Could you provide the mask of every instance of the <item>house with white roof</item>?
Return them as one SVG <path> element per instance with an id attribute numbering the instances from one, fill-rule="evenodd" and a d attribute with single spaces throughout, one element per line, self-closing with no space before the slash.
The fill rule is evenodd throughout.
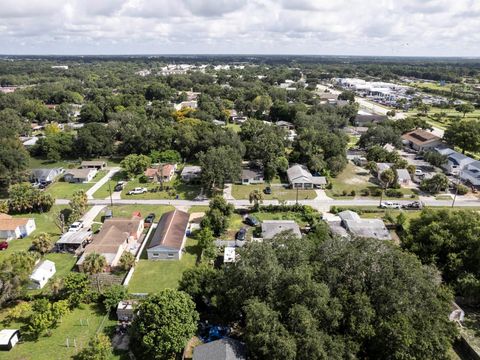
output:
<path id="1" fill-rule="evenodd" d="M 31 285 L 30 283 L 30 288 L 35 289 L 41 289 L 45 286 L 48 281 L 56 272 L 55 263 L 49 260 L 44 260 L 37 265 L 33 271 L 30 277 Z"/>
<path id="2" fill-rule="evenodd" d="M 474 186 L 480 186 L 480 161 L 475 161 L 466 165 L 466 166 L 460 173 L 460 178 L 464 181 L 469 183 Z"/>
<path id="3" fill-rule="evenodd" d="M 20 333 L 18 329 L 4 329 L 0 331 L 0 350 L 4 350 L 8 351 L 12 349 L 18 342 L 19 341 Z"/>
<path id="4" fill-rule="evenodd" d="M 287 170 L 287 174 L 288 180 L 292 188 L 299 189 L 305 189 L 320 188 L 324 187 L 327 183 L 326 177 L 320 176 L 313 176 L 307 168 L 306 166 L 297 164 L 292 166 Z"/>
<path id="5" fill-rule="evenodd" d="M 368 238 L 374 238 L 380 240 L 391 240 L 391 236 L 383 221 L 379 219 L 362 219 L 357 213 L 347 210 L 337 214 L 339 219 L 335 218 L 328 222 L 330 228 L 332 232 L 340 236 L 346 237 L 350 236 Z"/>
<path id="6" fill-rule="evenodd" d="M 454 151 L 447 155 L 447 160 L 446 164 L 443 165 L 443 167 L 448 174 L 457 175 L 469 164 L 475 162 L 475 160 L 463 154 Z"/>
<path id="7" fill-rule="evenodd" d="M 407 169 L 396 169 L 398 184 L 400 184 L 402 186 L 410 186 L 411 184 L 411 179 L 412 181 L 410 174 Z"/>

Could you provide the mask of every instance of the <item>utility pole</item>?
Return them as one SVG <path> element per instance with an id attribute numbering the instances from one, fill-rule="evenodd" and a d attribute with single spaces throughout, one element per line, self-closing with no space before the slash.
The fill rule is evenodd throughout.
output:
<path id="1" fill-rule="evenodd" d="M 299 187 L 296 187 L 296 205 L 298 205 L 298 201 L 299 191 Z"/>
<path id="2" fill-rule="evenodd" d="M 112 209 L 112 215 L 113 213 L 113 205 L 112 192 L 111 187 L 110 180 L 109 178 L 108 183 L 110 197 L 110 201 Z"/>
<path id="3" fill-rule="evenodd" d="M 453 208 L 455 204 L 456 198 L 458 193 L 458 189 L 460 182 L 460 176 L 461 170 L 458 175 L 457 182 L 456 186 L 455 193 L 452 203 L 451 207 Z"/>

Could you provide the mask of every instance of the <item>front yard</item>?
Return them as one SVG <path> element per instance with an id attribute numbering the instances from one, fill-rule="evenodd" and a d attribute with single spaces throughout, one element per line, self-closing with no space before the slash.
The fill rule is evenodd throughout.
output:
<path id="1" fill-rule="evenodd" d="M 128 286 L 129 293 L 154 293 L 166 288 L 177 288 L 180 280 L 184 271 L 195 266 L 200 253 L 200 249 L 197 245 L 197 241 L 188 237 L 185 248 L 185 252 L 180 260 L 146 260 L 146 253 L 142 254 L 141 260 L 137 264 L 132 278 Z"/>
<path id="2" fill-rule="evenodd" d="M 91 188 L 94 184 L 104 177 L 107 173 L 106 169 L 97 172 L 96 176 L 93 178 L 91 182 L 85 183 L 72 183 L 66 182 L 62 180 L 61 181 L 57 181 L 47 187 L 46 192 L 50 194 L 57 199 L 71 199 L 75 191 L 82 190 L 86 191 Z"/>
<path id="3" fill-rule="evenodd" d="M 184 183 L 177 175 L 171 182 L 165 182 L 163 185 L 163 190 L 161 190 L 161 185 L 158 183 L 140 183 L 138 176 L 136 179 L 128 181 L 126 186 L 121 195 L 122 199 L 175 199 L 177 198 L 183 200 L 192 200 L 201 193 L 201 187 L 200 185 Z M 148 189 L 148 193 L 135 195 L 127 195 L 127 192 L 137 187 L 144 187 Z"/>
<path id="4" fill-rule="evenodd" d="M 108 209 L 112 210 L 113 217 L 119 217 L 130 218 L 134 212 L 140 211 L 142 217 L 146 217 L 149 213 L 153 213 L 156 215 L 155 222 L 159 221 L 162 214 L 169 211 L 174 210 L 174 206 L 162 205 L 114 205 L 113 208 L 109 206 Z M 97 222 L 101 222 L 102 218 L 104 215 L 104 211 L 101 211 L 94 220 Z"/>
<path id="5" fill-rule="evenodd" d="M 52 330 L 51 336 L 42 336 L 36 341 L 24 341 L 18 344 L 10 351 L 0 352 L 0 360 L 41 360 L 70 359 L 84 347 L 95 333 L 103 330 L 105 327 L 112 326 L 117 322 L 105 318 L 103 311 L 96 306 L 92 305 L 81 305 L 81 307 L 76 309 L 64 316 L 58 328 Z M 22 324 L 11 323 L 7 328 L 21 328 Z M 0 314 L 0 319 L 3 319 L 5 311 Z M 67 347 L 67 338 L 69 342 L 69 347 Z M 116 357 L 111 358 L 116 360 Z"/>
<path id="6" fill-rule="evenodd" d="M 240 200 L 248 200 L 251 192 L 255 190 L 262 192 L 264 200 L 277 200 L 281 201 L 286 200 L 296 200 L 297 196 L 297 189 L 286 189 L 281 185 L 277 184 L 273 184 L 270 186 L 272 190 L 272 194 L 266 195 L 263 191 L 267 185 L 266 184 L 250 185 L 242 185 L 234 184 L 232 187 L 232 195 L 235 199 Z M 315 190 L 298 190 L 298 200 L 311 200 L 315 199 L 317 195 Z"/>

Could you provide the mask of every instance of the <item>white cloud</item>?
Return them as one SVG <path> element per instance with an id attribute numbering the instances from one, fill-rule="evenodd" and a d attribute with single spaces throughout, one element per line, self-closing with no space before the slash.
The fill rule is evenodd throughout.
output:
<path id="1" fill-rule="evenodd" d="M 46 0 L 2 0 L 0 11 L 0 48 L 2 53 L 56 53 L 60 54 L 103 53 L 123 54 L 128 53 L 291 53 L 316 54 L 408 55 L 480 56 L 480 2 L 475 0 L 294 0 Z"/>

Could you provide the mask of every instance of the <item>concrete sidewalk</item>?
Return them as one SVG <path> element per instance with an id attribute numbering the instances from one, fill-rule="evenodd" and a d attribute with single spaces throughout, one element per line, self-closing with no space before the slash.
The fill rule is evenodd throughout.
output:
<path id="1" fill-rule="evenodd" d="M 88 190 L 87 189 L 86 194 L 88 199 L 93 199 L 93 194 L 98 190 L 112 178 L 114 174 L 120 170 L 120 168 L 118 167 L 113 167 L 115 168 L 110 168 L 108 173 Z"/>

